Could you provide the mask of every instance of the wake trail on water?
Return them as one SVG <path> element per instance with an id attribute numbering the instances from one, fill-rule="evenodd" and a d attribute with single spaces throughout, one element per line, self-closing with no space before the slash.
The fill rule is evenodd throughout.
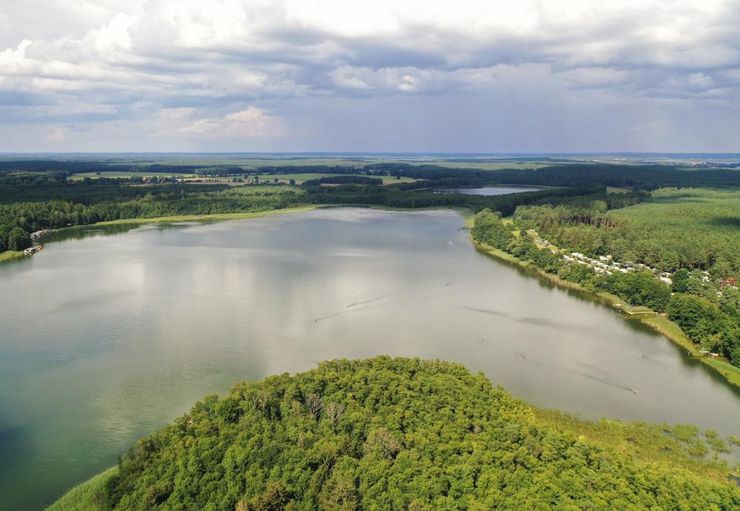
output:
<path id="1" fill-rule="evenodd" d="M 599 333 L 599 331 L 587 326 L 552 319 L 523 316 L 525 317 L 514 317 L 502 311 L 486 308 L 461 305 L 463 309 L 484 314 L 500 317 L 516 322 L 554 330 L 560 332 L 565 332 L 577 330 L 584 331 L 591 331 L 595 333 Z"/>
<path id="2" fill-rule="evenodd" d="M 400 293 L 401 292 L 392 292 L 362 300 L 361 300 L 347 304 L 344 309 L 333 311 L 317 317 L 314 320 L 315 324 L 325 320 L 354 312 L 358 312 L 372 308 L 374 304 L 375 304 Z"/>
<path id="3" fill-rule="evenodd" d="M 469 306 L 460 306 L 464 309 L 476 312 L 505 318 L 507 319 L 516 321 L 516 319 L 503 312 L 497 310 L 491 309 L 481 308 Z"/>
<path id="4" fill-rule="evenodd" d="M 346 305 L 347 309 L 376 302 L 387 299 L 388 298 L 401 293 L 399 292 L 392 292 L 390 293 L 384 294 L 350 303 Z"/>
<path id="5" fill-rule="evenodd" d="M 529 359 L 526 355 L 520 352 L 514 353 L 527 363 L 533 366 L 582 377 L 598 382 L 616 389 L 632 393 L 636 395 L 640 392 L 637 390 L 619 383 L 607 378 L 603 378 L 595 375 L 583 372 L 564 369 L 537 361 Z M 589 365 L 578 362 L 585 367 Z"/>
<path id="6" fill-rule="evenodd" d="M 314 321 L 316 323 L 352 312 L 357 312 L 369 309 L 375 306 L 383 305 L 380 303 L 394 297 L 400 297 L 420 292 L 417 290 L 412 291 L 396 291 L 382 294 L 363 299 L 346 304 L 344 310 L 336 310 L 322 315 L 315 318 Z M 456 283 L 453 281 L 443 282 L 442 288 L 447 288 Z M 432 295 L 421 295 L 425 298 L 428 298 Z"/>

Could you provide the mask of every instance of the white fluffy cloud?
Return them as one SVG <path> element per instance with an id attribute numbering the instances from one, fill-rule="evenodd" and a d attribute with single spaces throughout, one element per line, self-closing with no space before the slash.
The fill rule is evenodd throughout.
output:
<path id="1" fill-rule="evenodd" d="M 168 134 L 174 132 L 189 136 L 208 138 L 238 138 L 273 137 L 282 135 L 284 128 L 280 120 L 268 114 L 263 110 L 253 106 L 233 112 L 220 117 L 200 117 L 194 108 L 176 108 L 164 109 L 160 112 L 159 123 L 159 131 Z"/>
<path id="2" fill-rule="evenodd" d="M 371 101 L 385 109 L 391 104 L 405 117 L 426 101 L 429 107 L 461 97 L 484 104 L 510 104 L 509 98 L 539 107 L 542 115 L 551 119 L 563 114 L 552 105 L 576 105 L 596 111 L 646 109 L 663 116 L 665 101 L 679 101 L 686 112 L 714 109 L 717 129 L 726 130 L 737 116 L 740 86 L 740 7 L 734 0 L 558 0 L 459 0 L 455 1 L 238 0 L 4 0 L 0 9 L 0 123 L 35 132 L 29 126 L 48 122 L 49 133 L 66 133 L 45 138 L 53 142 L 72 144 L 107 130 L 89 130 L 91 124 L 130 132 L 135 146 L 134 130 L 169 140 L 174 132 L 196 148 L 216 138 L 273 140 L 265 149 L 328 149 L 310 143 L 325 143 L 332 127 L 306 115 L 321 116 L 324 110 L 360 108 Z M 615 115 L 613 133 L 628 145 L 634 128 L 622 115 Z M 367 143 L 366 150 L 379 149 L 360 124 L 336 129 L 355 129 Z M 481 140 L 479 150 L 515 150 Z M 506 121 L 515 129 L 521 116 L 515 115 Z M 15 150 L 14 146 L 0 140 L 0 150 Z M 305 146 L 290 146 L 297 139 Z M 587 149 L 562 146 L 562 150 Z"/>

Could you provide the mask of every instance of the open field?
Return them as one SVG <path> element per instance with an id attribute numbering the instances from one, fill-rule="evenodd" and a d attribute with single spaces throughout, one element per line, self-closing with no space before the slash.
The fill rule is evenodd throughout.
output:
<path id="1" fill-rule="evenodd" d="M 441 160 L 421 161 L 409 161 L 406 163 L 419 165 L 423 164 L 428 165 L 436 165 L 453 168 L 468 169 L 493 170 L 492 171 L 505 169 L 528 170 L 532 170 L 557 164 L 553 162 L 523 161 L 509 161 L 505 160 L 499 161 L 478 161 L 472 159 L 467 161 Z"/>
<path id="2" fill-rule="evenodd" d="M 631 189 L 624 187 L 619 187 L 607 186 L 606 189 L 607 193 L 610 194 L 630 193 Z"/>
<path id="3" fill-rule="evenodd" d="M 213 158 L 183 155 L 179 158 L 124 158 L 111 160 L 111 163 L 120 163 L 143 167 L 149 165 L 160 164 L 172 166 L 190 166 L 194 165 L 203 166 L 221 165 L 238 166 L 251 170 L 264 167 L 317 166 L 353 166 L 360 168 L 370 164 L 385 163 L 403 163 L 411 165 L 433 165 L 454 168 L 491 170 L 512 169 L 529 170 L 558 164 L 560 162 L 541 160 L 473 159 L 446 159 L 442 158 L 426 159 L 394 157 L 312 157 L 308 156 L 291 158 L 291 157 L 272 158 L 266 157 L 233 157 Z M 93 174 L 88 177 L 94 177 L 95 172 L 82 174 Z"/>
<path id="4" fill-rule="evenodd" d="M 181 178 L 192 177 L 194 174 L 182 174 L 169 172 L 131 172 L 109 171 L 102 171 L 100 172 L 84 172 L 71 175 L 68 179 L 73 181 L 82 180 L 86 178 L 94 179 L 103 178 L 116 178 L 145 177 L 174 177 Z"/>
<path id="5" fill-rule="evenodd" d="M 380 176 L 360 174 L 340 174 L 318 173 L 292 173 L 284 174 L 258 174 L 260 183 L 289 184 L 292 178 L 295 182 L 295 184 L 299 185 L 308 180 L 318 179 L 326 177 L 348 177 L 352 176 L 382 178 L 384 185 L 415 182 L 415 179 L 404 177 L 397 179 L 391 176 Z M 243 185 L 244 181 L 234 181 L 235 176 L 191 176 L 185 178 L 186 182 L 213 184 L 236 185 Z M 251 175 L 242 177 L 247 183 L 253 183 L 254 176 Z"/>
<path id="6" fill-rule="evenodd" d="M 173 177 L 195 183 L 238 185 L 244 182 L 234 182 L 234 176 L 200 176 L 193 174 L 184 174 L 168 172 L 138 172 L 102 171 L 100 172 L 84 172 L 71 175 L 68 179 L 74 181 L 79 181 L 87 178 L 94 179 L 104 178 L 159 177 Z M 335 177 L 339 174 L 319 173 L 293 173 L 291 174 L 259 174 L 259 181 L 264 183 L 269 182 L 288 184 L 292 178 L 297 184 L 301 184 L 307 180 L 325 177 Z M 409 183 L 417 180 L 407 177 L 396 178 L 391 176 L 370 176 L 382 178 L 384 185 L 399 183 Z M 359 176 L 368 177 L 364 174 L 340 174 L 349 176 Z M 250 183 L 253 178 L 249 176 Z"/>
<path id="7" fill-rule="evenodd" d="M 390 176 L 378 176 L 374 175 L 370 176 L 363 174 L 340 174 L 342 175 L 323 173 L 297 173 L 293 174 L 260 174 L 260 181 L 273 181 L 276 179 L 280 182 L 287 183 L 292 179 L 296 180 L 296 184 L 300 184 L 307 180 L 318 179 L 325 177 L 354 176 L 380 178 L 383 180 L 383 184 L 385 185 L 397 183 L 407 183 L 414 182 L 417 180 L 406 177 L 401 177 L 400 179 Z"/>

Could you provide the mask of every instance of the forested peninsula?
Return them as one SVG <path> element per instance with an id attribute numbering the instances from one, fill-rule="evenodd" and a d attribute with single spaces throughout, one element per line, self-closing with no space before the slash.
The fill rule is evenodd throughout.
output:
<path id="1" fill-rule="evenodd" d="M 740 507 L 740 489 L 727 480 L 720 464 L 699 461 L 689 453 L 699 441 L 694 430 L 604 421 L 594 424 L 536 410 L 515 399 L 480 375 L 473 375 L 460 365 L 444 362 L 382 357 L 361 361 L 336 360 L 320 364 L 317 369 L 301 374 L 273 376 L 259 383 L 239 383 L 226 397 L 209 396 L 195 405 L 190 412 L 134 445 L 117 466 L 75 489 L 51 506 L 49 511 L 184 509 L 220 510 L 377 509 L 421 510 L 494 509 L 687 509 L 732 510 Z M 607 442 L 600 437 L 608 430 Z"/>

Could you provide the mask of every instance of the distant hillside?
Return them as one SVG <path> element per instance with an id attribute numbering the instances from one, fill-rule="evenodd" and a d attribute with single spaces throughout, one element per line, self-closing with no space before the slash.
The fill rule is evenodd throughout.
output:
<path id="1" fill-rule="evenodd" d="M 683 457 L 674 448 L 680 440 L 663 436 L 658 427 L 624 433 L 630 426 L 609 422 L 610 447 L 599 445 L 595 425 L 580 432 L 579 422 L 537 412 L 495 387 L 482 375 L 472 375 L 459 364 L 381 357 L 363 361 L 332 360 L 305 374 L 273 376 L 260 383 L 240 384 L 225 398 L 209 397 L 196 404 L 191 412 L 136 444 L 122 460 L 117 471 L 110 471 L 69 494 L 51 509 L 100 509 L 297 510 L 322 509 L 351 510 L 616 509 L 675 509 L 730 510 L 740 508 L 740 490 L 727 482 L 722 472 Z M 645 440 L 645 430 L 656 436 Z"/>

